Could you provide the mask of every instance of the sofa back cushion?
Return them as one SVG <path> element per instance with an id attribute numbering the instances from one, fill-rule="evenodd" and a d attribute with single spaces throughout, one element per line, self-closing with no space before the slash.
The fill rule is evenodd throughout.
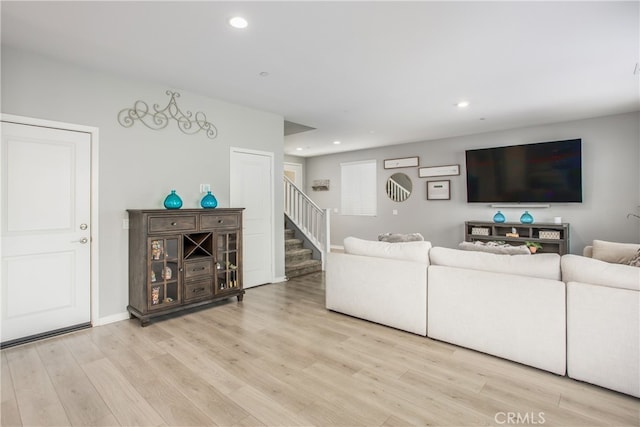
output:
<path id="1" fill-rule="evenodd" d="M 344 251 L 348 254 L 409 261 L 421 263 L 429 265 L 429 251 L 431 248 L 431 243 L 427 241 L 419 241 L 391 243 L 386 242 L 365 240 L 353 237 L 348 237 L 344 239 Z"/>
<path id="2" fill-rule="evenodd" d="M 603 261 L 582 256 L 567 254 L 562 257 L 562 280 L 567 283 L 572 282 L 577 282 L 640 291 L 640 268 L 627 265 L 622 265 Z"/>
<path id="3" fill-rule="evenodd" d="M 593 240 L 592 258 L 611 263 L 622 264 L 629 264 L 630 260 L 634 257 L 640 248 L 640 244 L 621 243 L 598 240 Z"/>
<path id="4" fill-rule="evenodd" d="M 560 255 L 556 254 L 538 254 L 530 256 L 510 255 L 496 254 L 461 250 L 438 247 L 433 247 L 429 253 L 430 263 L 433 265 L 439 265 L 473 270 L 486 271 L 557 280 L 561 280 L 560 261 Z"/>

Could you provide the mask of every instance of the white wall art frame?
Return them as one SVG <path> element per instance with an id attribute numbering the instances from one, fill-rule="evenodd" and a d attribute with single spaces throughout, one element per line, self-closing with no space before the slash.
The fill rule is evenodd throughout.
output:
<path id="1" fill-rule="evenodd" d="M 427 181 L 427 200 L 450 200 L 450 180 L 441 180 L 439 181 Z"/>
<path id="2" fill-rule="evenodd" d="M 392 159 L 384 159 L 384 169 L 406 168 L 407 167 L 417 167 L 419 164 L 419 157 L 415 156 L 416 157 L 411 157 Z"/>
<path id="3" fill-rule="evenodd" d="M 428 167 L 423 167 L 419 168 L 419 177 L 423 178 L 424 177 L 451 176 L 449 175 L 460 175 L 460 168 L 459 163 L 455 165 L 436 166 Z"/>

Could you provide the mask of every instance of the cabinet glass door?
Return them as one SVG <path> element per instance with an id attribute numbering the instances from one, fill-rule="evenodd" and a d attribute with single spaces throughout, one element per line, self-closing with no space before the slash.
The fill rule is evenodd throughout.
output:
<path id="1" fill-rule="evenodd" d="M 179 280 L 179 239 L 176 237 L 169 237 L 165 238 L 153 238 L 149 239 L 149 261 L 148 263 L 149 267 L 147 288 L 148 290 L 147 296 L 149 309 L 156 309 L 165 308 L 171 305 L 176 305 L 180 303 Z"/>
<path id="2" fill-rule="evenodd" d="M 215 293 L 217 294 L 236 289 L 240 286 L 240 282 L 239 273 L 237 265 L 238 261 L 238 235 L 235 231 L 228 233 L 218 233 L 216 236 L 216 274 Z"/>

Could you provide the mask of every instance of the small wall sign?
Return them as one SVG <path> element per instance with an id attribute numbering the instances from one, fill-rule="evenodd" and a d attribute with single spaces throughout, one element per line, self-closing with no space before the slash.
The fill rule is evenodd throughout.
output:
<path id="1" fill-rule="evenodd" d="M 409 167 L 417 167 L 419 164 L 419 157 L 415 156 L 417 157 L 412 157 L 392 159 L 388 159 L 384 160 L 384 169 L 404 168 Z"/>
<path id="2" fill-rule="evenodd" d="M 434 177 L 441 176 L 460 175 L 460 168 L 458 164 L 454 165 L 439 166 L 427 167 L 423 167 L 419 168 L 419 177 Z"/>

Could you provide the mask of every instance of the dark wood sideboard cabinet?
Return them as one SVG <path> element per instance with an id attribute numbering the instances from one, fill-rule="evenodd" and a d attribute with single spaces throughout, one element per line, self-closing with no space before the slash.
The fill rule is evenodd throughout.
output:
<path id="1" fill-rule="evenodd" d="M 244 292 L 242 282 L 242 208 L 219 208 L 208 210 L 200 209 L 156 210 L 128 210 L 129 218 L 129 302 L 127 309 L 131 316 L 139 319 L 142 326 L 146 326 L 151 318 L 177 312 L 226 298 L 236 297 L 239 302 L 243 299 Z"/>

